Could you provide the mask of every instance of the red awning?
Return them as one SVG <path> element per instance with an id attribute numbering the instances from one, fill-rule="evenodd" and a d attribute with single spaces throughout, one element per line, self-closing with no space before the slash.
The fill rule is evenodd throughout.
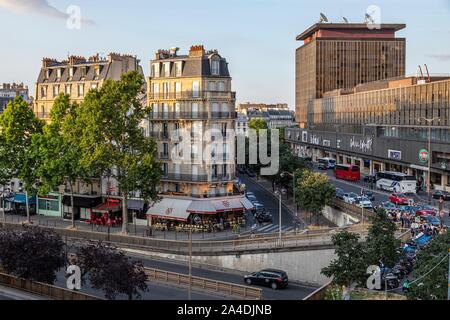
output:
<path id="1" fill-rule="evenodd" d="M 106 199 L 108 200 L 104 203 L 92 209 L 92 212 L 102 213 L 115 212 L 119 212 L 121 209 L 120 204 L 120 200 L 110 199 Z"/>

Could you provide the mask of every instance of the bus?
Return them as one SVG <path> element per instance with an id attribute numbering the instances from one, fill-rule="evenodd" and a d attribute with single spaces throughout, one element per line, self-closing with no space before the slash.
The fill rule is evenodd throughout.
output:
<path id="1" fill-rule="evenodd" d="M 361 178 L 360 167 L 355 165 L 347 165 L 341 164 L 343 165 L 336 165 L 334 173 L 334 176 L 338 179 L 346 180 L 351 181 L 359 181 Z"/>
<path id="2" fill-rule="evenodd" d="M 332 158 L 322 158 L 318 160 L 318 168 L 321 169 L 326 170 L 330 169 L 334 169 L 336 166 L 336 160 Z"/>
<path id="3" fill-rule="evenodd" d="M 376 174 L 376 185 L 377 189 L 398 193 L 412 194 L 416 194 L 416 188 L 417 184 L 416 177 L 402 173 L 396 172 L 380 172 Z"/>

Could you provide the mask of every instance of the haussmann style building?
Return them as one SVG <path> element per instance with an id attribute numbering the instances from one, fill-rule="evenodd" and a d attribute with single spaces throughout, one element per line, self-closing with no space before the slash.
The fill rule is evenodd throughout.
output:
<path id="1" fill-rule="evenodd" d="M 228 228 L 243 223 L 243 212 L 254 207 L 234 186 L 235 174 L 235 104 L 236 94 L 232 91 L 231 78 L 227 61 L 215 50 L 206 51 L 202 45 L 191 47 L 187 55 L 180 55 L 177 48 L 166 50 L 159 50 L 150 64 L 151 75 L 148 81 L 148 102 L 151 109 L 147 132 L 157 140 L 159 158 L 163 172 L 160 190 L 162 200 L 147 210 L 150 222 L 154 228 L 185 230 L 190 224 L 196 231 Z"/>

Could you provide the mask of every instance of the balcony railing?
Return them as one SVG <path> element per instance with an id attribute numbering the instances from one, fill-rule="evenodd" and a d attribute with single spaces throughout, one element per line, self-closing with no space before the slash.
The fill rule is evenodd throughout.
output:
<path id="1" fill-rule="evenodd" d="M 201 99 L 199 100 L 216 98 L 227 99 L 236 99 L 236 93 L 228 91 L 183 91 L 179 92 L 169 92 L 149 93 L 149 100 L 184 100 Z"/>
<path id="2" fill-rule="evenodd" d="M 160 155 L 160 159 L 167 160 L 169 159 L 169 154 L 167 153 L 161 152 Z"/>
<path id="3" fill-rule="evenodd" d="M 49 119 L 50 117 L 50 113 L 46 112 L 35 112 L 35 116 L 38 118 L 43 119 Z"/>
<path id="4" fill-rule="evenodd" d="M 182 120 L 180 119 L 186 120 L 209 119 L 236 119 L 236 112 L 207 112 L 201 111 L 203 112 L 153 112 L 149 114 L 149 119 L 152 120 Z"/>
<path id="5" fill-rule="evenodd" d="M 161 180 L 166 181 L 171 181 L 196 182 L 208 182 L 208 177 L 206 174 L 200 175 L 184 174 L 168 173 L 164 175 L 163 175 L 161 179 Z"/>

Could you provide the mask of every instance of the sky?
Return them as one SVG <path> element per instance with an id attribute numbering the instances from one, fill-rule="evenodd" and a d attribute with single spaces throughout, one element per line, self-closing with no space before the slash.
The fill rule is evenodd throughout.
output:
<path id="1" fill-rule="evenodd" d="M 0 26 L 2 31 L 0 51 L 0 82 L 23 82 L 30 87 L 32 96 L 43 56 L 64 60 L 69 54 L 80 55 L 88 57 L 96 53 L 106 56 L 110 51 L 138 55 L 147 77 L 149 70 L 149 63 L 158 49 L 180 48 L 180 54 L 187 53 L 191 45 L 202 44 L 208 49 L 218 49 L 220 54 L 227 59 L 233 80 L 233 90 L 237 92 L 237 102 L 288 103 L 294 109 L 295 93 L 295 51 L 302 43 L 295 40 L 296 36 L 319 20 L 319 13 L 324 12 L 331 22 L 340 22 L 344 15 L 350 22 L 362 22 L 367 9 L 371 4 L 380 7 L 381 23 L 405 23 L 408 27 L 397 35 L 407 39 L 407 74 L 415 74 L 419 65 L 427 64 L 431 73 L 450 73 L 450 0 L 307 0 L 173 0 L 169 1 L 141 0 L 0 0 Z M 67 21 L 69 16 L 66 12 L 76 13 L 77 6 L 81 13 L 80 28 L 68 28 Z"/>

